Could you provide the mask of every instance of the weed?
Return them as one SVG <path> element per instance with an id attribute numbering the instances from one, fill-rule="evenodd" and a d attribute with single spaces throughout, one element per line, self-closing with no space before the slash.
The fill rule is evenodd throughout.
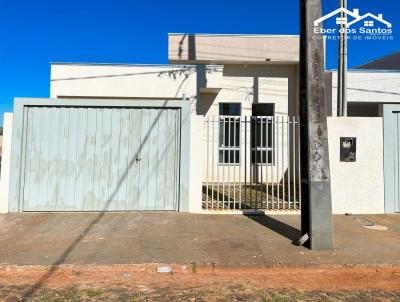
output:
<path id="1" fill-rule="evenodd" d="M 90 297 L 96 297 L 101 295 L 102 293 L 102 291 L 97 289 L 89 289 L 87 290 L 86 291 L 86 295 Z"/>
<path id="2" fill-rule="evenodd" d="M 197 263 L 195 262 L 191 262 L 192 269 L 192 273 L 196 273 L 197 271 Z"/>

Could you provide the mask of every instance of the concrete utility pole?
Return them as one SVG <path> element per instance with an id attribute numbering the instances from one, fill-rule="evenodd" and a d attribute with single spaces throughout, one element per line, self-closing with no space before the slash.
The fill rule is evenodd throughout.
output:
<path id="1" fill-rule="evenodd" d="M 343 27 L 343 23 L 339 23 L 339 32 L 338 53 L 338 68 L 337 89 L 337 116 L 342 116 L 343 114 L 343 110 L 342 81 L 343 79 L 342 74 L 342 70 L 343 54 L 342 56 L 343 48 L 342 31 Z M 344 15 L 341 11 L 340 15 L 340 19 L 344 19 Z M 340 0 L 339 4 L 341 8 L 344 0 Z"/>
<path id="2" fill-rule="evenodd" d="M 342 85 L 343 105 L 343 116 L 347 117 L 347 68 L 348 70 L 347 61 L 347 42 L 348 44 L 347 35 L 347 14 L 345 13 L 344 15 L 346 22 L 345 30 L 343 34 L 343 64 L 342 62 L 343 68 L 343 72 L 342 76 L 343 78 Z M 343 0 L 343 7 L 347 9 L 347 0 Z"/>
<path id="3" fill-rule="evenodd" d="M 300 85 L 301 147 L 302 208 L 301 226 L 303 235 L 308 233 L 309 239 L 308 244 L 311 249 L 320 250 L 329 250 L 333 248 L 333 234 L 330 177 L 327 129 L 326 102 L 323 35 L 314 33 L 314 21 L 321 17 L 322 11 L 321 0 L 300 0 L 300 32 L 301 36 L 300 43 Z"/>
<path id="4" fill-rule="evenodd" d="M 337 111 L 338 116 L 347 116 L 347 14 L 342 11 L 340 15 L 341 21 L 339 28 L 339 50 L 338 73 L 338 84 L 337 95 L 338 113 Z M 347 9 L 347 0 L 340 0 L 340 7 Z"/>

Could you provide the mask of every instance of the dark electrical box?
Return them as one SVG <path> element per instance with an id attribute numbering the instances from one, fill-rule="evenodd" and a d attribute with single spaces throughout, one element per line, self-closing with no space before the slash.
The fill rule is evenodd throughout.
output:
<path id="1" fill-rule="evenodd" d="M 341 137 L 340 140 L 340 161 L 343 162 L 356 162 L 356 137 Z"/>

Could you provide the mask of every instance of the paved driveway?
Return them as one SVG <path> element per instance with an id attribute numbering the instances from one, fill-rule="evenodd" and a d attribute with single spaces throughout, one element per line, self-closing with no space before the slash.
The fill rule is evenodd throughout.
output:
<path id="1" fill-rule="evenodd" d="M 253 216 L 231 215 L 200 215 L 177 213 L 62 213 L 46 214 L 24 213 L 0 215 L 0 263 L 24 265 L 81 264 L 173 263 L 184 264 L 195 262 L 201 265 L 212 263 L 225 266 L 252 266 L 291 265 L 296 266 L 326 264 L 400 264 L 400 215 L 334 216 L 335 236 L 335 251 L 317 252 L 293 245 L 292 241 L 299 237 L 300 215 Z M 366 228 L 363 224 L 368 224 L 364 219 L 389 227 L 385 231 Z"/>

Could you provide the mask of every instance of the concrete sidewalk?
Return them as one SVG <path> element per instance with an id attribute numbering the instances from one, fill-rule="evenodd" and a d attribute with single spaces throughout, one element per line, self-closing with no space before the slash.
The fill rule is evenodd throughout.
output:
<path id="1" fill-rule="evenodd" d="M 292 241 L 299 237 L 300 215 L 253 216 L 231 215 L 200 215 L 177 213 L 69 213 L 46 214 L 26 213 L 0 215 L 0 264 L 21 265 L 82 264 L 130 264 L 151 263 L 184 264 L 195 262 L 199 265 L 214 263 L 220 266 L 272 266 L 276 265 L 305 266 L 325 264 L 329 265 L 376 264 L 400 265 L 400 215 L 334 216 L 335 250 L 324 252 L 311 251 L 306 248 L 293 245 Z M 369 223 L 360 217 L 390 228 L 384 231 L 365 228 L 364 224 Z"/>

